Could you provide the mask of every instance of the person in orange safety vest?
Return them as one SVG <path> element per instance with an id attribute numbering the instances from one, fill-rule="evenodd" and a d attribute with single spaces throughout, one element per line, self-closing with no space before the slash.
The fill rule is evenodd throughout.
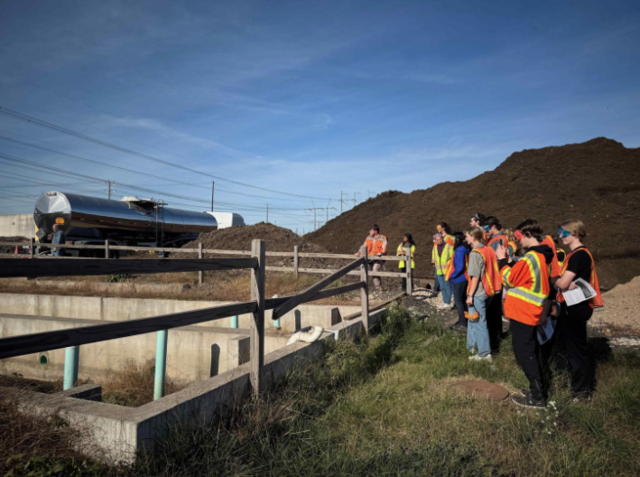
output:
<path id="1" fill-rule="evenodd" d="M 484 245 L 483 238 L 483 231 L 478 227 L 471 227 L 465 231 L 465 241 L 472 249 L 469 255 L 468 269 L 467 270 L 469 278 L 466 303 L 469 309 L 466 315 L 469 320 L 467 331 L 467 347 L 473 355 L 468 359 L 476 361 L 492 361 L 491 346 L 487 324 L 487 306 L 489 302 L 501 288 L 498 268 L 495 254 L 491 248 Z M 477 354 L 473 354 L 476 348 L 477 346 Z"/>
<path id="2" fill-rule="evenodd" d="M 376 272 L 382 268 L 384 261 L 380 260 L 375 260 L 375 257 L 385 256 L 387 253 L 387 240 L 386 236 L 380 234 L 380 230 L 379 225 L 375 224 L 370 227 L 369 234 L 364 243 L 367 249 L 368 264 L 371 271 Z M 377 291 L 382 291 L 381 278 L 374 275 L 373 280 L 374 286 Z M 360 251 L 355 253 L 355 257 L 360 257 Z"/>
<path id="3" fill-rule="evenodd" d="M 437 229 L 438 233 L 440 233 L 442 237 L 444 242 L 452 247 L 454 247 L 455 238 L 451 234 L 451 229 L 449 225 L 445 222 L 441 222 L 437 224 Z"/>
<path id="4" fill-rule="evenodd" d="M 589 399 L 595 390 L 595 364 L 587 350 L 587 323 L 593 313 L 593 309 L 604 306 L 601 294 L 593 256 L 583 243 L 587 234 L 584 224 L 579 220 L 568 220 L 559 227 L 558 234 L 564 245 L 569 247 L 570 252 L 565 259 L 561 271 L 561 275 L 555 284 L 559 291 L 557 297 L 562 306 L 558 324 L 557 340 L 564 347 L 571 372 L 571 389 L 573 397 L 578 400 Z M 595 291 L 595 296 L 588 300 L 571 305 L 567 305 L 563 292 L 577 288 L 575 282 L 579 278 L 590 284 Z"/>
<path id="5" fill-rule="evenodd" d="M 512 399 L 514 403 L 525 407 L 538 408 L 546 408 L 547 385 L 544 381 L 542 368 L 539 358 L 539 343 L 537 337 L 537 326 L 543 318 L 551 289 L 550 281 L 551 265 L 555 252 L 547 245 L 541 243 L 543 239 L 542 229 L 535 220 L 529 219 L 517 226 L 515 236 L 527 253 L 516 263 L 510 258 L 506 247 L 500 245 L 496 251 L 501 269 L 502 284 L 508 288 L 504 305 L 504 314 L 511 321 L 512 345 L 516 359 L 529 381 L 529 392 L 522 395 L 514 395 Z"/>

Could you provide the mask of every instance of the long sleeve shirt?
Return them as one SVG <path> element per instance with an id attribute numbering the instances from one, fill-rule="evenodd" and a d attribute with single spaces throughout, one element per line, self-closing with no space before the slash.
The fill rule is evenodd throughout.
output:
<path id="1" fill-rule="evenodd" d="M 467 279 L 465 275 L 466 269 L 466 257 L 470 251 L 466 247 L 462 246 L 458 246 L 455 250 L 453 258 L 454 262 L 454 271 L 451 275 L 449 282 L 452 283 L 460 283 L 466 281 Z"/>

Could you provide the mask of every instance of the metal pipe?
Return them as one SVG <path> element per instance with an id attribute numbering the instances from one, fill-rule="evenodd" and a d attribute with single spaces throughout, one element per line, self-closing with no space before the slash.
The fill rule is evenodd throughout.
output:
<path id="1" fill-rule="evenodd" d="M 154 400 L 158 400 L 164 396 L 165 387 L 166 365 L 167 344 L 168 338 L 168 330 L 162 330 L 157 332 L 156 360 L 155 363 L 154 392 Z"/>
<path id="2" fill-rule="evenodd" d="M 65 351 L 64 379 L 63 384 L 63 389 L 66 390 L 70 389 L 76 386 L 78 379 L 79 350 L 79 346 L 75 346 L 71 347 L 67 347 Z"/>
<path id="3" fill-rule="evenodd" d="M 230 328 L 233 329 L 237 329 L 238 327 L 238 316 L 236 315 L 230 317 Z"/>

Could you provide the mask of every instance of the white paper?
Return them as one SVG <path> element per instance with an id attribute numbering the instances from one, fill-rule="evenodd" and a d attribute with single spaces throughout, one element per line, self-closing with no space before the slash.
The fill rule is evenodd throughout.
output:
<path id="1" fill-rule="evenodd" d="M 563 291 L 562 293 L 568 306 L 572 306 L 580 303 L 590 299 L 596 296 L 596 292 L 590 284 L 584 280 L 579 278 L 573 282 L 576 286 L 576 288 L 572 290 Z"/>

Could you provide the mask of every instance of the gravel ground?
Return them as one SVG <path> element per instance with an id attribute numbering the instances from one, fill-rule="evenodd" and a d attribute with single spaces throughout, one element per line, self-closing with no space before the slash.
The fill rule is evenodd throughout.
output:
<path id="1" fill-rule="evenodd" d="M 625 333 L 635 335 L 640 335 L 640 275 L 627 283 L 617 286 L 603 295 L 604 307 L 595 311 L 592 321 L 595 326 L 608 328 L 611 334 L 616 334 Z"/>

